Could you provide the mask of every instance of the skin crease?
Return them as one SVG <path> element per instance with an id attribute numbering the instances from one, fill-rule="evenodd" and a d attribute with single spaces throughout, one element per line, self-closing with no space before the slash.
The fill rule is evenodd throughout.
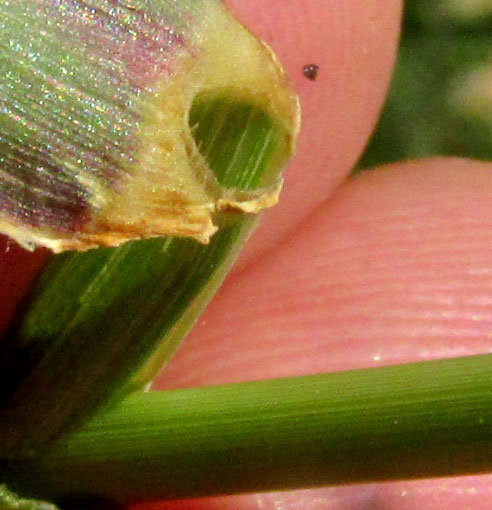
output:
<path id="1" fill-rule="evenodd" d="M 398 164 L 342 182 L 359 156 L 376 121 L 386 91 L 396 52 L 401 5 L 396 0 L 247 0 L 229 0 L 230 5 L 250 28 L 272 45 L 294 81 L 303 103 L 304 124 L 297 156 L 287 171 L 286 186 L 280 205 L 268 213 L 233 272 L 181 350 L 155 383 L 155 390 L 310 373 L 490 351 L 492 347 L 492 275 L 491 164 L 457 160 L 438 159 Z M 143 510 L 172 509 L 249 510 L 258 509 L 416 510 L 425 506 L 427 510 L 488 510 L 492 500 L 492 477 L 483 476 L 391 483 L 158 503 L 134 507 Z M 1 255 L 2 296 L 10 311 L 44 259 L 44 251 L 29 255 L 18 247 Z M 301 75 L 305 63 L 320 64 L 318 80 L 312 83 Z"/>

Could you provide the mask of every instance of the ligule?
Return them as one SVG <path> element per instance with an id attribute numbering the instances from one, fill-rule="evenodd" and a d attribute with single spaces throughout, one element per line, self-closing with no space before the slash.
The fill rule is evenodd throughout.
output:
<path id="1" fill-rule="evenodd" d="M 25 177 L 22 190 L 34 194 L 38 188 L 29 185 L 35 167 L 49 176 L 52 162 L 62 163 L 64 184 L 73 179 L 84 186 L 90 222 L 78 222 L 74 208 L 76 229 L 63 230 L 61 210 L 47 200 L 41 215 L 18 195 L 15 186 L 1 200 L 13 199 L 14 209 L 3 206 L 0 227 L 15 225 L 14 237 L 23 242 L 43 244 L 55 249 L 91 247 L 103 217 L 114 226 L 116 216 L 126 232 L 105 230 L 96 244 L 118 244 L 130 238 L 150 238 L 83 252 L 66 252 L 53 257 L 25 298 L 10 329 L 0 343 L 0 458 L 20 458 L 35 454 L 63 432 L 70 431 L 105 404 L 147 384 L 178 345 L 214 293 L 257 221 L 253 213 L 273 204 L 278 193 L 282 169 L 293 150 L 299 117 L 297 100 L 271 53 L 232 18 L 219 1 L 137 1 L 129 12 L 122 3 L 102 0 L 87 3 L 67 2 L 66 23 L 76 23 L 80 13 L 85 30 L 95 30 L 94 15 L 109 30 L 117 30 L 117 41 L 132 27 L 138 33 L 141 21 L 162 23 L 169 10 L 177 24 L 172 37 L 197 57 L 197 67 L 188 68 L 190 54 L 170 46 L 169 62 L 181 71 L 155 86 L 155 62 L 140 59 L 139 65 L 150 65 L 154 85 L 142 84 L 135 99 L 135 69 L 113 58 L 101 64 L 100 51 L 90 45 L 85 53 L 69 46 L 75 55 L 64 63 L 93 72 L 94 55 L 98 55 L 98 73 L 108 72 L 106 84 L 99 74 L 93 85 L 107 102 L 111 99 L 104 87 L 111 86 L 113 73 L 123 65 L 128 83 L 122 85 L 126 98 L 116 120 L 113 109 L 99 110 L 97 101 L 87 105 L 85 94 L 91 93 L 85 77 L 68 72 L 59 91 L 60 105 L 52 94 L 45 108 L 57 108 L 43 115 L 37 102 L 21 104 L 22 98 L 6 96 L 7 112 L 0 120 L 0 128 L 12 138 L 0 163 L 0 173 L 5 182 Z M 40 1 L 17 4 L 5 17 L 1 26 L 12 34 L 20 15 L 40 15 L 33 28 L 46 32 L 49 48 L 65 31 L 56 23 L 41 25 L 47 12 L 62 16 L 61 5 Z M 0 64 L 13 67 L 18 86 L 34 72 L 35 60 L 14 61 L 12 55 L 23 56 L 34 41 L 20 33 L 20 41 Z M 110 123 L 119 137 L 110 143 L 129 151 L 127 160 L 134 166 L 122 166 L 106 152 Z M 50 55 L 40 55 L 41 72 L 33 74 L 49 89 L 53 84 L 54 65 Z M 75 149 L 100 151 L 95 159 L 72 158 L 64 145 L 72 128 Z M 210 241 L 191 225 L 204 212 L 216 232 Z M 178 214 L 179 230 L 147 230 L 148 222 L 175 221 Z M 40 123 L 49 113 L 46 144 L 33 142 Z M 40 192 L 40 196 L 56 197 L 61 185 L 50 178 L 40 183 L 55 187 Z M 76 123 L 83 102 L 88 108 L 94 125 Z M 97 166 L 102 161 L 115 163 L 116 182 Z M 155 233 L 178 233 L 210 243 L 202 245 L 195 240 L 173 237 L 155 237 Z M 224 33 L 245 45 L 236 51 L 233 43 L 224 44 Z M 121 138 L 123 124 L 134 131 Z M 172 182 L 165 184 L 169 162 Z M 229 30 L 211 30 L 215 22 Z M 129 211 L 143 220 L 121 216 Z M 1 82 L 0 89 L 10 90 L 9 83 Z M 182 196 L 180 183 L 189 183 Z M 135 120 L 137 106 L 144 112 Z M 48 141 L 55 153 L 45 151 Z M 196 26 L 187 24 L 200 16 Z M 14 116 L 14 108 L 25 115 Z M 19 226 L 21 215 L 28 219 Z M 5 32 L 0 41 L 6 46 Z"/>

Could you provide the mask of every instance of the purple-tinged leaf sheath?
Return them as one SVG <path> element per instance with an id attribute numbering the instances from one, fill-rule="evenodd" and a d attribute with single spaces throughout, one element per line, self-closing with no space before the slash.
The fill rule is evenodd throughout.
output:
<path id="1" fill-rule="evenodd" d="M 220 186 L 194 143 L 187 115 L 196 96 L 226 90 L 233 96 L 243 98 L 263 105 L 290 134 L 291 151 L 298 125 L 297 100 L 270 51 L 243 28 L 218 0 L 4 0 L 0 6 L 0 230 L 27 247 L 41 245 L 58 252 L 69 249 L 84 250 L 99 246 L 116 246 L 129 240 L 164 235 L 189 236 L 206 244 L 216 229 L 213 216 L 222 209 L 255 213 L 276 203 L 281 185 L 279 181 L 260 191 L 228 190 Z"/>

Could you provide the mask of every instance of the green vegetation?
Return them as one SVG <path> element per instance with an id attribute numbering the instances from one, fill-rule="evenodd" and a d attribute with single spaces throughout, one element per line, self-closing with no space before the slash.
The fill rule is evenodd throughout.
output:
<path id="1" fill-rule="evenodd" d="M 433 2 L 422 0 L 409 0 L 406 5 L 405 19 L 398 60 L 389 96 L 377 129 L 358 165 L 360 169 L 400 160 L 438 155 L 453 155 L 488 160 L 492 158 L 492 2 L 485 0 L 472 0 L 465 2 L 457 0 L 440 0 Z"/>

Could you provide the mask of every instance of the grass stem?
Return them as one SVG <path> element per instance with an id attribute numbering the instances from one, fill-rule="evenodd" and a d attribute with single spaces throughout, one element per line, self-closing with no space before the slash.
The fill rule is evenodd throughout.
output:
<path id="1" fill-rule="evenodd" d="M 8 466 L 8 481 L 16 489 L 33 493 L 36 497 L 53 498 L 82 494 L 123 502 L 314 487 L 324 485 L 477 473 L 492 470 L 492 355 L 478 356 L 303 377 L 135 395 L 99 415 L 78 432 L 57 442 L 45 454 L 30 461 Z"/>

